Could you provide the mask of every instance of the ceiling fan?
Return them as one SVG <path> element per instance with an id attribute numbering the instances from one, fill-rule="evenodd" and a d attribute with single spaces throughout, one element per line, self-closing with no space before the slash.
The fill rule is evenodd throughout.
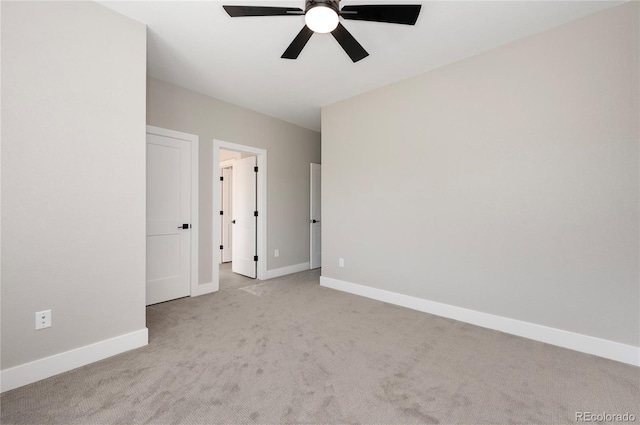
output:
<path id="1" fill-rule="evenodd" d="M 348 20 L 358 20 L 410 25 L 415 25 L 421 8 L 420 4 L 398 5 L 347 5 L 340 9 L 339 4 L 340 0 L 306 0 L 305 9 L 288 7 L 250 6 L 222 6 L 231 17 L 269 16 L 305 16 L 305 25 L 285 51 L 281 57 L 288 59 L 296 59 L 314 32 L 321 33 L 331 33 L 354 63 L 368 56 L 367 52 L 339 21 L 339 17 Z"/>

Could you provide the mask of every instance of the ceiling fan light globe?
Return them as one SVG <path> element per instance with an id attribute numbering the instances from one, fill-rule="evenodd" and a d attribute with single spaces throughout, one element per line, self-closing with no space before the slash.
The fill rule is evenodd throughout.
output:
<path id="1" fill-rule="evenodd" d="M 308 10 L 305 15 L 305 23 L 311 30 L 317 33 L 328 33 L 333 31 L 337 26 L 339 22 L 338 14 L 330 7 L 322 5 L 318 5 Z"/>

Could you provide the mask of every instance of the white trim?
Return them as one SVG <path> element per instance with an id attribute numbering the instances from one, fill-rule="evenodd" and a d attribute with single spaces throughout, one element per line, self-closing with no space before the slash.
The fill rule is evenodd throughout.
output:
<path id="1" fill-rule="evenodd" d="M 277 269 L 267 270 L 266 275 L 266 279 L 270 279 L 290 274 L 309 270 L 310 266 L 310 262 L 307 262 L 294 265 L 282 267 Z"/>
<path id="2" fill-rule="evenodd" d="M 198 264 L 199 258 L 199 243 L 198 239 L 199 229 L 199 136 L 190 134 L 162 128 L 148 125 L 146 127 L 146 133 L 166 137 L 187 141 L 191 143 L 191 235 L 191 248 L 190 295 L 192 296 L 202 290 L 199 284 L 199 268 Z"/>
<path id="3" fill-rule="evenodd" d="M 350 293 L 420 311 L 515 335 L 577 351 L 594 355 L 640 367 L 640 348 L 612 341 L 518 320 L 485 313 L 415 297 L 357 284 L 321 276 L 320 285 L 326 287 Z"/>
<path id="4" fill-rule="evenodd" d="M 134 349 L 148 345 L 148 331 L 146 327 L 140 330 L 67 351 L 4 370 L 0 372 L 0 384 L 2 393 L 7 391 L 86 365 Z"/>
<path id="5" fill-rule="evenodd" d="M 203 295 L 210 293 L 215 292 L 219 289 L 219 285 L 214 285 L 213 281 L 208 283 L 204 283 L 200 284 L 194 289 L 192 289 L 191 296 L 192 297 Z"/>
<path id="6" fill-rule="evenodd" d="M 213 139 L 213 180 L 217 179 L 220 174 L 220 159 L 219 154 L 221 149 L 229 150 L 247 153 L 257 156 L 256 157 L 259 170 L 257 178 L 257 206 L 259 212 L 257 226 L 257 254 L 259 258 L 257 268 L 257 280 L 264 280 L 268 278 L 267 275 L 267 150 L 254 147 Z M 213 212 L 220 210 L 220 189 L 218 184 L 213 184 L 212 233 L 212 246 L 215 246 L 216 242 L 220 240 L 220 215 Z M 207 293 L 219 290 L 219 263 L 212 258 L 212 276 L 211 289 Z"/>

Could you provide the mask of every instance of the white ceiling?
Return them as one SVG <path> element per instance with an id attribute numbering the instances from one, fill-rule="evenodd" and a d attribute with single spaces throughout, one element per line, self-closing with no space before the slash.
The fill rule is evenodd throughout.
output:
<path id="1" fill-rule="evenodd" d="M 345 20 L 344 25 L 371 55 L 354 65 L 330 34 L 314 34 L 297 61 L 279 58 L 304 24 L 303 16 L 231 18 L 223 11 L 222 4 L 304 7 L 304 0 L 281 0 L 243 1 L 224 1 L 100 1 L 103 5 L 148 25 L 148 74 L 153 77 L 235 104 L 315 130 L 320 130 L 320 108 L 338 101 L 491 49 L 623 2 L 619 1 L 426 1 L 399 0 L 375 1 L 343 0 L 341 4 L 423 4 L 421 14 L 415 26 Z"/>

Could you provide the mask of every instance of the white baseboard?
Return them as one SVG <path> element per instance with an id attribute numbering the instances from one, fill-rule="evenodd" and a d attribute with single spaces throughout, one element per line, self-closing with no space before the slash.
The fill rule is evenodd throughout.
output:
<path id="1" fill-rule="evenodd" d="M 640 367 L 640 348 L 612 341 L 518 320 L 485 313 L 415 297 L 330 278 L 321 276 L 320 285 L 326 287 L 412 309 L 511 334 L 581 352 L 590 354 Z"/>
<path id="2" fill-rule="evenodd" d="M 213 282 L 210 282 L 202 284 L 195 285 L 197 286 L 192 287 L 191 295 L 189 296 L 194 297 L 204 295 L 215 292 L 219 290 L 219 281 L 217 285 L 216 284 L 215 286 Z"/>
<path id="3" fill-rule="evenodd" d="M 56 375 L 130 350 L 144 346 L 148 344 L 148 330 L 146 327 L 141 330 L 126 334 L 40 359 L 4 370 L 0 371 L 0 391 L 4 392 Z"/>
<path id="4" fill-rule="evenodd" d="M 310 266 L 309 261 L 304 263 L 296 264 L 297 265 L 288 266 L 276 269 L 267 270 L 267 275 L 266 279 L 270 279 L 286 275 L 303 271 L 309 270 Z"/>

